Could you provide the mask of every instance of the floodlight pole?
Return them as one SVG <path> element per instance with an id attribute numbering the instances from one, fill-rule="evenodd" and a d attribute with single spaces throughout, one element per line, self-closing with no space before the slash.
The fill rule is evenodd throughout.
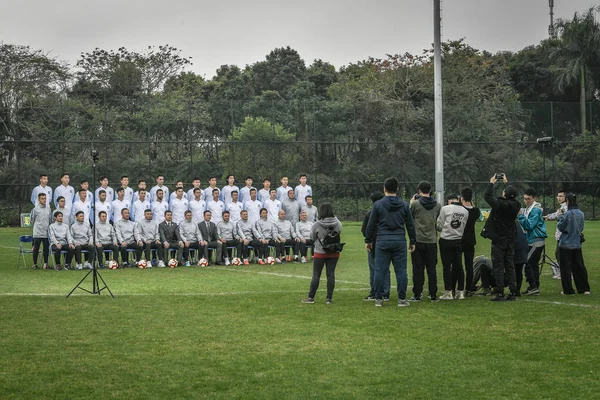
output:
<path id="1" fill-rule="evenodd" d="M 434 0 L 434 92 L 434 122 L 435 130 L 434 137 L 435 159 L 435 188 L 437 201 L 442 204 L 444 203 L 444 168 L 443 145 L 443 123 L 442 90 L 441 52 L 441 9 L 440 0 Z"/>

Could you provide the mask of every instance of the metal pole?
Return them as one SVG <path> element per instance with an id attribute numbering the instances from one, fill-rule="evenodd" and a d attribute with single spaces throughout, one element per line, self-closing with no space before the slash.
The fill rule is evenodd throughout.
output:
<path id="1" fill-rule="evenodd" d="M 434 97 L 435 141 L 435 182 L 436 194 L 438 202 L 443 203 L 444 195 L 444 169 L 443 146 L 443 133 L 442 82 L 441 57 L 441 11 L 440 0 L 434 0 Z"/>

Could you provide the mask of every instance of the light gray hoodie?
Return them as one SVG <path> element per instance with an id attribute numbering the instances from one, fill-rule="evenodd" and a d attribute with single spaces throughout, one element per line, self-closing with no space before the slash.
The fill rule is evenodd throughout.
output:
<path id="1" fill-rule="evenodd" d="M 89 223 L 87 221 L 81 222 L 76 221 L 71 225 L 67 235 L 69 244 L 75 245 L 90 244 L 90 246 L 93 242 L 92 233 Z"/>
<path id="2" fill-rule="evenodd" d="M 125 242 L 129 244 L 135 242 L 134 233 L 135 223 L 130 220 L 121 219 L 115 223 L 115 231 L 117 239 L 119 243 Z"/>
<path id="3" fill-rule="evenodd" d="M 64 245 L 68 244 L 67 234 L 68 235 L 69 226 L 64 223 L 55 222 L 49 226 L 49 232 L 50 244 L 53 245 L 59 244 Z"/>
<path id="4" fill-rule="evenodd" d="M 322 247 L 321 240 L 326 236 L 327 232 L 327 228 L 331 228 L 341 234 L 342 229 L 342 225 L 338 218 L 334 216 L 321 219 L 317 221 L 312 225 L 311 232 L 311 238 L 314 242 L 314 252 L 323 254 L 327 252 L 325 252 Z"/>
<path id="5" fill-rule="evenodd" d="M 33 238 L 48 238 L 48 232 L 51 218 L 51 214 L 50 207 L 44 205 L 44 206 L 38 203 L 33 209 L 30 214 L 30 220 L 33 227 Z"/>
<path id="6" fill-rule="evenodd" d="M 442 207 L 436 223 L 436 229 L 441 232 L 440 237 L 441 239 L 450 240 L 458 240 L 462 239 L 467 220 L 469 215 L 468 210 L 458 203 L 454 203 Z"/>
<path id="7" fill-rule="evenodd" d="M 116 235 L 114 227 L 110 224 L 106 222 L 102 223 L 101 221 L 97 221 L 95 226 L 96 238 L 96 242 L 104 245 L 113 244 L 117 241 Z"/>

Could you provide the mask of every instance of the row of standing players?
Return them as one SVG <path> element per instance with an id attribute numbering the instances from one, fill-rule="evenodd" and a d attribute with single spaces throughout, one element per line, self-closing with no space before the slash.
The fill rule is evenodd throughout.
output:
<path id="1" fill-rule="evenodd" d="M 176 189 L 172 192 L 164 184 L 164 178 L 161 174 L 156 177 L 156 185 L 146 192 L 146 182 L 143 178 L 138 181 L 138 189 L 135 193 L 129 185 L 129 177 L 122 176 L 120 182 L 121 186 L 115 190 L 111 189 L 107 176 L 102 176 L 99 180 L 100 186 L 95 190 L 95 198 L 89 190 L 88 180 L 82 180 L 80 189 L 76 191 L 70 184 L 70 174 L 64 173 L 60 177 L 61 183 L 54 191 L 48 184 L 48 176 L 44 174 L 40 175 L 40 185 L 33 189 L 31 199 L 35 207 L 39 193 L 45 193 L 47 206 L 52 205 L 70 219 L 68 222 L 74 222 L 77 211 L 83 211 L 92 224 L 100 211 L 106 211 L 110 221 L 116 222 L 120 217 L 120 211 L 125 207 L 133 211 L 132 220 L 142 219 L 144 210 L 151 208 L 154 212 L 154 218 L 160 223 L 166 210 L 174 210 L 174 219 L 178 222 L 183 221 L 183 211 L 187 210 L 198 211 L 194 217 L 198 223 L 202 218 L 201 213 L 211 207 L 216 219 L 219 219 L 218 207 L 223 211 L 232 203 L 232 214 L 239 215 L 239 209 L 243 208 L 248 201 L 259 202 L 271 210 L 273 220 L 277 218 L 276 204 L 282 209 L 283 203 L 296 199 L 300 207 L 312 206 L 312 188 L 307 183 L 306 175 L 300 176 L 298 185 L 294 188 L 288 185 L 288 177 L 281 177 L 281 186 L 275 189 L 275 199 L 271 194 L 271 183 L 269 179 L 263 179 L 263 188 L 259 190 L 253 187 L 253 178 L 248 175 L 245 179 L 245 185 L 240 189 L 235 184 L 235 176 L 227 175 L 227 183 L 222 189 L 216 186 L 217 181 L 215 176 L 209 178 L 209 186 L 201 190 L 201 180 L 197 177 L 192 180 L 192 189 L 178 193 L 178 188 L 183 188 L 183 181 L 177 181 Z M 250 210 L 252 220 L 258 220 L 258 215 L 254 216 Z M 308 212 L 316 215 L 316 207 Z M 255 189 L 255 198 L 250 194 Z M 311 201 L 306 201 L 308 195 Z M 218 193 L 216 199 L 214 191 Z"/>
<path id="2" fill-rule="evenodd" d="M 121 218 L 114 225 L 108 222 L 108 213 L 100 211 L 97 223 L 90 226 L 83 211 L 77 211 L 74 224 L 63 223 L 64 217 L 61 211 L 53 211 L 55 221 L 51 223 L 50 208 L 45 204 L 46 194 L 38 194 L 38 204 L 31 214 L 34 242 L 34 268 L 36 268 L 40 246 L 43 246 L 44 268 L 48 265 L 49 245 L 54 254 L 56 269 L 61 270 L 61 255 L 65 255 L 65 269 L 69 269 L 73 256 L 76 260 L 76 269 L 91 268 L 91 262 L 82 263 L 82 251 L 93 258 L 96 252 L 101 265 L 104 251 L 111 251 L 113 261 L 118 261 L 119 251 L 124 266 L 128 266 L 128 252 L 135 252 L 136 261 L 141 260 L 143 252 L 146 260 L 151 260 L 152 250 L 156 250 L 158 266 L 163 267 L 168 264 L 169 250 L 175 250 L 175 260 L 180 264 L 189 266 L 190 251 L 197 251 L 203 260 L 209 259 L 209 248 L 216 250 L 216 263 L 230 265 L 231 249 L 237 249 L 236 254 L 245 265 L 249 265 L 249 249 L 253 248 L 256 261 L 263 265 L 270 252 L 270 247 L 275 249 L 275 262 L 280 263 L 293 260 L 306 263 L 307 249 L 315 244 L 311 234 L 314 221 L 309 221 L 307 212 L 302 210 L 294 224 L 286 218 L 286 210 L 279 210 L 277 219 L 272 222 L 268 217 L 268 210 L 261 207 L 259 220 L 253 223 L 249 219 L 249 212 L 241 209 L 237 223 L 230 220 L 231 212 L 226 210 L 221 213 L 222 220 L 215 224 L 210 209 L 203 212 L 203 221 L 198 223 L 193 220 L 191 211 L 185 211 L 183 221 L 178 224 L 173 221 L 173 211 L 167 210 L 163 212 L 164 221 L 158 223 L 153 217 L 152 210 L 146 208 L 143 219 L 133 222 L 130 218 L 130 211 L 126 208 L 121 210 Z M 94 252 L 94 242 L 97 247 Z"/>
<path id="3" fill-rule="evenodd" d="M 580 234 L 583 230 L 583 213 L 578 209 L 575 196 L 561 191 L 558 197 L 561 207 L 557 212 L 543 218 L 540 204 L 535 201 L 536 192 L 532 189 L 525 190 L 524 197 L 526 207 L 521 209 L 516 197 L 518 193 L 511 185 L 507 186 L 500 197 L 494 199 L 493 188 L 497 178 L 492 177 L 485 194 L 485 199 L 492 208 L 482 235 L 492 240 L 492 255 L 495 286 L 492 291 L 485 287 L 478 294 L 495 294 L 494 301 L 513 300 L 521 295 L 520 291 L 524 270 L 529 287 L 522 293 L 526 295 L 539 295 L 540 257 L 544 249 L 546 236 L 545 219 L 558 219 L 557 232 L 558 263 L 553 261 L 554 277 L 561 280 L 564 294 L 574 294 L 571 281 L 573 276 L 578 293 L 589 294 L 589 285 L 581 251 Z M 477 289 L 473 277 L 473 262 L 476 242 L 475 225 L 481 211 L 472 202 L 473 191 L 469 188 L 463 189 L 460 196 L 449 194 L 443 207 L 431 197 L 431 185 L 427 182 L 420 182 L 418 195 L 413 196 L 403 216 L 399 217 L 394 229 L 401 231 L 397 237 L 404 236 L 404 223 L 409 234 L 413 273 L 413 296 L 406 300 L 406 285 L 402 276 L 406 274 L 406 253 L 396 260 L 399 266 L 395 266 L 399 294 L 399 306 L 409 305 L 409 301 L 420 301 L 423 297 L 424 275 L 427 270 L 430 300 L 437 301 L 437 280 L 436 269 L 438 245 L 443 267 L 444 293 L 439 299 L 463 299 L 472 295 Z M 379 222 L 377 230 L 368 228 L 371 216 L 368 212 L 363 223 L 363 232 L 369 253 L 371 292 L 364 300 L 376 300 L 378 305 L 383 305 L 382 301 L 389 298 L 389 260 L 379 263 L 384 277 L 377 278 L 377 247 L 375 243 L 381 233 L 381 226 L 386 226 L 385 218 Z M 375 206 L 384 195 L 376 192 L 372 197 Z M 504 286 L 509 286 L 510 293 L 508 297 L 504 297 Z M 393 213 L 388 209 L 385 213 L 388 219 Z M 462 262 L 463 254 L 465 260 L 466 278 Z M 402 205 L 396 205 L 396 211 L 402 210 Z M 383 229 L 383 235 L 390 234 Z M 439 231 L 439 243 L 436 236 Z M 507 183 L 505 175 L 502 180 Z"/>

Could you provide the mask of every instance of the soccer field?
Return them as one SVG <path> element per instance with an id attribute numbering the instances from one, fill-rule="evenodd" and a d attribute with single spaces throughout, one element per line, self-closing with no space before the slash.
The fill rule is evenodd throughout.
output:
<path id="1" fill-rule="evenodd" d="M 325 305 L 325 280 L 321 282 L 315 305 L 301 304 L 300 300 L 306 296 L 313 264 L 293 264 L 269 266 L 104 270 L 100 272 L 116 297 L 94 296 L 79 291 L 69 298 L 64 298 L 86 271 L 48 271 L 16 268 L 19 234 L 28 234 L 27 229 L 0 229 L 0 399 L 125 398 L 129 399 L 214 398 L 272 399 L 371 398 L 475 399 L 496 398 L 523 399 L 598 399 L 600 308 L 598 297 L 600 249 L 600 223 L 586 221 L 584 255 L 589 274 L 592 296 L 561 296 L 560 282 L 552 279 L 548 266 L 543 271 L 540 296 L 519 299 L 515 302 L 492 303 L 487 296 L 435 303 L 425 301 L 403 308 L 396 307 L 396 295 L 380 309 L 362 299 L 368 292 L 368 268 L 359 224 L 346 222 L 342 236 L 347 243 L 336 272 L 337 283 L 332 305 Z M 489 242 L 479 237 L 477 254 L 489 254 Z M 547 240 L 548 253 L 554 255 L 554 237 Z M 441 265 L 438 261 L 438 285 L 442 289 Z M 555 224 L 549 224 L 548 231 L 553 235 Z"/>

